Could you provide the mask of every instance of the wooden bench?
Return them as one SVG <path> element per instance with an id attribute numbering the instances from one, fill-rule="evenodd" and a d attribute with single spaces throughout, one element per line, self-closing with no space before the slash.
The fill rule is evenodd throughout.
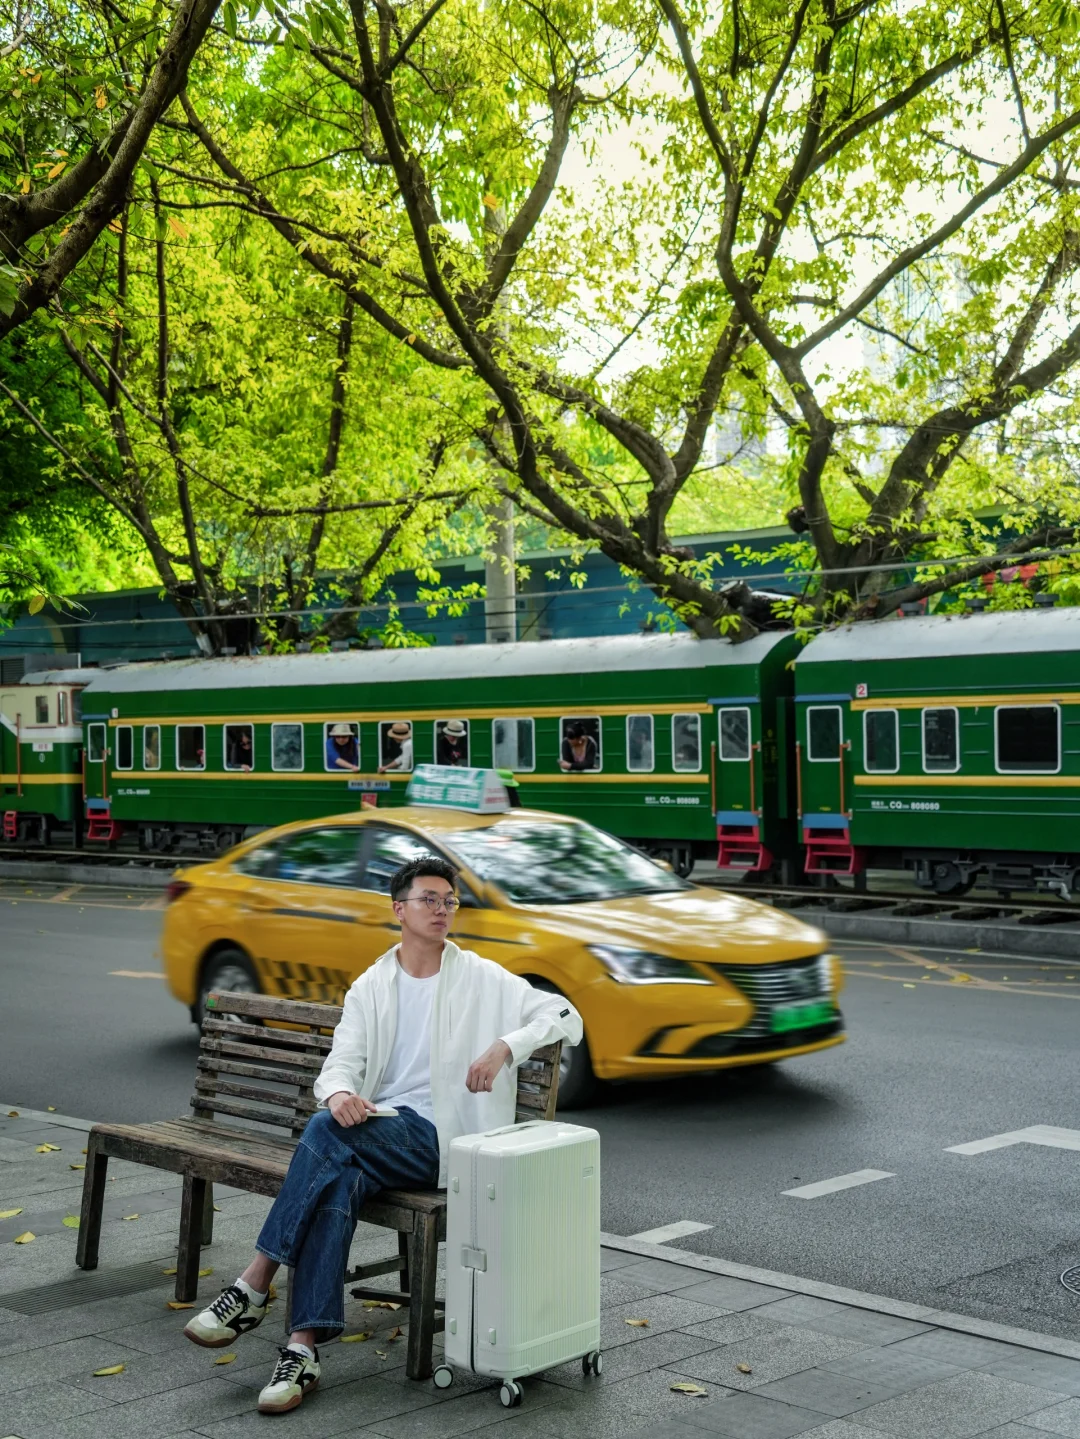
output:
<path id="1" fill-rule="evenodd" d="M 331 1047 L 331 1033 L 342 1015 L 341 1007 L 249 994 L 213 993 L 207 997 L 190 1117 L 147 1124 L 96 1124 L 89 1134 L 76 1263 L 83 1269 L 96 1269 L 109 1159 L 113 1157 L 184 1175 L 175 1292 L 179 1302 L 196 1299 L 201 1249 L 212 1242 L 214 1183 L 273 1197 L 279 1192 L 298 1139 L 317 1106 L 311 1088 Z M 446 1191 L 384 1190 L 362 1207 L 360 1220 L 398 1232 L 398 1254 L 361 1265 L 343 1276 L 355 1297 L 383 1299 L 409 1306 L 406 1374 L 415 1380 L 431 1377 L 433 1336 L 443 1328 L 435 1285 L 438 1244 L 446 1234 Z M 537 1051 L 518 1071 L 517 1120 L 553 1119 L 557 1100 L 560 1044 Z M 397 1272 L 400 1290 L 365 1288 L 361 1281 Z M 266 1027 L 267 1020 L 287 1023 L 290 1028 Z"/>

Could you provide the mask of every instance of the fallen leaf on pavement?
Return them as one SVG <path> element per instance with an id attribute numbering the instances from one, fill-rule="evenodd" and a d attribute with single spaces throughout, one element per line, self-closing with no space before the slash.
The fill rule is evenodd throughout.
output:
<path id="1" fill-rule="evenodd" d="M 163 1269 L 162 1273 L 168 1276 L 177 1274 L 177 1268 L 175 1267 Z"/>
<path id="2" fill-rule="evenodd" d="M 909 983 L 905 982 L 902 987 L 909 988 L 914 988 L 916 987 L 914 983 Z"/>
<path id="3" fill-rule="evenodd" d="M 365 1342 L 371 1338 L 373 1331 L 364 1331 L 348 1335 L 344 1335 L 340 1337 L 340 1342 L 344 1343 L 361 1342 Z"/>
<path id="4" fill-rule="evenodd" d="M 85 1164 L 81 1163 L 72 1163 L 68 1165 L 71 1170 L 80 1171 L 85 1170 Z"/>
<path id="5" fill-rule="evenodd" d="M 173 1311 L 192 1309 L 195 1303 L 178 1301 L 166 1301 L 166 1307 Z"/>
<path id="6" fill-rule="evenodd" d="M 125 1365 L 121 1363 L 117 1365 L 100 1369 L 92 1372 L 94 1377 L 104 1377 L 118 1374 L 124 1371 Z"/>
<path id="7" fill-rule="evenodd" d="M 237 1356 L 235 1353 L 231 1353 L 218 1357 L 213 1361 L 215 1365 L 225 1365 L 230 1364 L 236 1360 Z"/>
<path id="8" fill-rule="evenodd" d="M 401 1337 L 403 1333 L 402 1327 L 398 1326 L 393 1329 L 387 1336 L 387 1341 L 393 1341 Z"/>
<path id="9" fill-rule="evenodd" d="M 367 1309 L 381 1309 L 396 1310 L 401 1308 L 401 1304 L 382 1300 L 367 1299 L 362 1301 L 363 1307 Z"/>
<path id="10" fill-rule="evenodd" d="M 219 1205 L 215 1204 L 213 1207 L 213 1212 L 220 1213 L 221 1209 Z"/>
<path id="11" fill-rule="evenodd" d="M 22 1207 L 0 1211 L 0 1220 L 14 1217 L 23 1212 Z"/>
<path id="12" fill-rule="evenodd" d="M 271 1282 L 268 1289 L 268 1300 L 276 1300 L 278 1296 L 278 1292 L 275 1285 Z"/>
<path id="13" fill-rule="evenodd" d="M 15 1238 L 14 1243 L 19 1244 L 26 1244 L 34 1241 L 36 1236 L 31 1231 L 27 1231 Z"/>
<path id="14" fill-rule="evenodd" d="M 56 1106 L 47 1106 L 47 1112 L 56 1112 Z"/>
<path id="15" fill-rule="evenodd" d="M 963 983 L 972 982 L 972 977 L 968 974 L 961 972 L 956 973 L 951 980 L 952 983 Z"/>
<path id="16" fill-rule="evenodd" d="M 60 1152 L 60 1146 L 45 1143 L 35 1148 L 36 1153 Z"/>
<path id="17" fill-rule="evenodd" d="M 80 1152 L 84 1155 L 88 1154 L 88 1150 L 87 1148 L 83 1148 Z"/>
<path id="18" fill-rule="evenodd" d="M 198 1277 L 208 1277 L 214 1273 L 213 1267 L 201 1269 L 198 1272 Z"/>
<path id="19" fill-rule="evenodd" d="M 750 1365 L 744 1362 L 738 1362 L 735 1367 L 737 1371 L 743 1374 L 749 1374 L 753 1372 Z"/>
<path id="20" fill-rule="evenodd" d="M 384 1359 L 388 1357 L 388 1353 L 386 1351 L 382 1351 L 376 1350 L 375 1353 L 380 1359 Z"/>
<path id="21" fill-rule="evenodd" d="M 129 1221 L 136 1220 L 140 1217 L 137 1212 L 126 1216 L 122 1216 L 124 1221 Z"/>
<path id="22" fill-rule="evenodd" d="M 624 1323 L 632 1327 L 648 1327 L 649 1323 L 648 1319 L 642 1318 L 632 1318 L 624 1320 Z"/>
<path id="23" fill-rule="evenodd" d="M 15 1110 L 7 1111 L 7 1117 L 19 1117 L 19 1111 Z"/>
<path id="24" fill-rule="evenodd" d="M 687 1382 L 680 1382 L 669 1385 L 671 1391 L 697 1397 L 702 1396 L 707 1396 L 708 1391 L 702 1386 Z"/>
<path id="25" fill-rule="evenodd" d="M 65 1227 L 72 1228 L 79 1228 L 80 1220 L 78 1216 L 67 1216 L 62 1219 L 62 1223 Z"/>

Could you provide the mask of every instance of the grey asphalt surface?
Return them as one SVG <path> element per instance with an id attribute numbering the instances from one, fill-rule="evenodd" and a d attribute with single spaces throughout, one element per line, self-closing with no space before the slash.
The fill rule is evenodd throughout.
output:
<path id="1" fill-rule="evenodd" d="M 1059 1286 L 1060 1271 L 1080 1261 L 1080 1151 L 1019 1144 L 971 1156 L 944 1152 L 950 1146 L 1040 1124 L 1080 1131 L 1076 1032 L 1080 1013 L 1080 969 L 986 956 L 838 944 L 849 973 L 844 1005 L 851 1039 L 842 1047 L 763 1070 L 734 1070 L 714 1077 L 608 1088 L 601 1103 L 571 1116 L 602 1131 L 604 1160 L 603 1228 L 627 1236 L 685 1219 L 713 1227 L 672 1244 L 679 1248 L 1080 1339 L 1080 1299 Z M 153 973 L 160 918 L 145 894 L 81 891 L 50 901 L 46 887 L 3 884 L 0 893 L 0 1102 L 88 1118 L 151 1119 L 183 1113 L 188 1102 L 198 1040 L 186 1012 L 158 978 L 133 978 L 112 972 Z M 785 1196 L 784 1190 L 865 1169 L 884 1170 L 896 1176 L 809 1200 Z"/>

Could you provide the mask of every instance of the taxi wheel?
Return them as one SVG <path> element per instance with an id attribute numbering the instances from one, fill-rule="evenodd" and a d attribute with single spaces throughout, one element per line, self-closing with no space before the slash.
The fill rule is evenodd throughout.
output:
<path id="1" fill-rule="evenodd" d="M 257 974 L 251 961 L 244 951 L 235 946 L 217 951 L 205 964 L 200 982 L 198 1003 L 193 1010 L 193 1019 L 197 1024 L 201 1024 L 205 1009 L 206 996 L 212 991 L 259 994 L 261 990 Z"/>
<path id="2" fill-rule="evenodd" d="M 587 1039 L 583 1036 L 581 1043 L 574 1047 L 562 1046 L 557 1109 L 561 1111 L 586 1107 L 596 1096 L 598 1085 L 593 1069 Z M 534 983 L 534 988 L 565 998 L 554 985 L 540 981 Z"/>

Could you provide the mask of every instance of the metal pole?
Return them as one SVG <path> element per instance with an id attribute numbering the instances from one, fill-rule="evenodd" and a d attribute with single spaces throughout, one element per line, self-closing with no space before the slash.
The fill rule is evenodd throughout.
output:
<path id="1" fill-rule="evenodd" d="M 514 508 L 512 500 L 505 499 L 487 508 L 486 513 L 490 524 L 489 552 L 485 562 L 486 597 L 485 601 L 486 643 L 503 643 L 515 641 L 517 637 L 516 616 L 516 582 L 514 526 Z"/>

